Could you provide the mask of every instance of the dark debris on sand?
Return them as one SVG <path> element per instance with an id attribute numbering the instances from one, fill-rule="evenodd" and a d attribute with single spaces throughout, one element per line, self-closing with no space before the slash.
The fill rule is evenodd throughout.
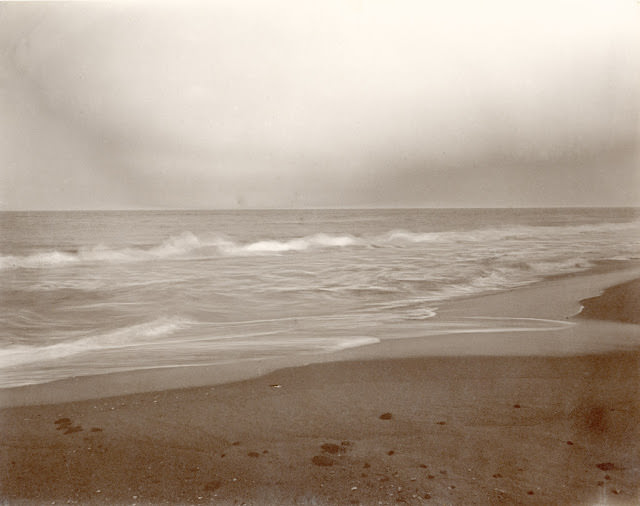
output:
<path id="1" fill-rule="evenodd" d="M 56 420 L 54 423 L 57 427 L 56 426 L 56 430 L 64 430 L 63 434 L 67 435 L 70 434 L 82 431 L 84 430 L 81 425 L 72 426 L 74 425 L 71 419 L 67 417 L 63 417 Z"/>
<path id="2" fill-rule="evenodd" d="M 325 443 L 321 445 L 321 449 L 325 452 L 329 453 L 330 454 L 337 454 L 341 451 L 341 446 L 331 443 Z"/>
<path id="3" fill-rule="evenodd" d="M 334 460 L 327 456 L 323 455 L 317 455 L 312 458 L 312 463 L 318 466 L 333 466 L 334 464 Z"/>

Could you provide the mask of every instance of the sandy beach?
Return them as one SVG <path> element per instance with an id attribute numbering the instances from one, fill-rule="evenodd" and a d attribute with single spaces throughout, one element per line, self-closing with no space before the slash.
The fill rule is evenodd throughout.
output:
<path id="1" fill-rule="evenodd" d="M 0 498 L 10 504 L 94 503 L 137 504 L 604 504 L 635 504 L 640 498 L 640 353 L 640 327 L 617 321 L 619 313 L 611 310 L 611 292 L 602 290 L 638 278 L 637 269 L 555 279 L 510 292 L 461 300 L 440 309 L 440 318 L 524 318 L 566 321 L 568 325 L 547 331 L 501 331 L 384 341 L 380 344 L 305 359 L 306 365 L 274 361 L 252 365 L 242 372 L 201 367 L 99 376 L 6 390 L 0 392 L 2 439 L 0 458 Z M 637 281 L 616 289 L 616 300 L 624 299 L 625 314 L 637 314 L 637 298 L 618 293 L 637 286 Z M 595 319 L 575 318 L 583 299 L 591 299 L 584 305 Z"/>

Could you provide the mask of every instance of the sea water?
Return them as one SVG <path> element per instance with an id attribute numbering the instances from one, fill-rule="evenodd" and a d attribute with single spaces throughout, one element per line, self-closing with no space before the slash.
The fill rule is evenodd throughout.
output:
<path id="1" fill-rule="evenodd" d="M 438 307 L 457 297 L 513 289 L 552 276 L 589 270 L 603 262 L 625 264 L 640 259 L 640 209 L 468 209 L 306 210 L 54 212 L 0 212 L 0 387 L 40 383 L 69 377 L 140 369 L 225 363 L 287 355 L 334 351 L 389 339 L 482 329 L 483 322 L 474 321 L 471 328 L 437 322 Z"/>

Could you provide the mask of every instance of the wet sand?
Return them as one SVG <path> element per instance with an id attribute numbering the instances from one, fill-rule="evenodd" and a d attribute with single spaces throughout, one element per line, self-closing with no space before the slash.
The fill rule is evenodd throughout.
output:
<path id="1" fill-rule="evenodd" d="M 91 391 L 86 396 L 114 392 L 113 384 L 138 377 L 140 389 L 149 389 L 154 378 L 161 391 L 39 405 L 9 407 L 1 410 L 0 497 L 11 504 L 65 502 L 86 503 L 351 504 L 635 504 L 640 498 L 640 334 L 638 325 L 577 319 L 572 327 L 546 332 L 505 332 L 390 341 L 323 358 L 324 362 L 276 370 L 256 378 L 221 384 L 215 372 L 200 368 L 189 371 L 157 371 L 153 374 L 104 376 L 1 393 L 5 405 L 19 403 L 20 395 L 32 402 L 64 398 L 64 386 L 75 385 L 67 394 L 82 399 L 83 384 Z M 497 314 L 552 319 L 578 305 L 578 301 L 630 276 L 627 272 L 543 282 L 535 287 L 460 302 L 442 310 L 444 316 Z M 182 378 L 177 384 L 209 382 L 207 386 L 168 390 L 162 378 Z"/>

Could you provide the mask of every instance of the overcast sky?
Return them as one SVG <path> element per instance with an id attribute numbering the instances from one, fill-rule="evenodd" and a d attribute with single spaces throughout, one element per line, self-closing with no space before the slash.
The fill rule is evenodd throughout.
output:
<path id="1" fill-rule="evenodd" d="M 455 1 L 228 1 L 192 3 L 144 2 L 0 3 L 0 209 L 453 206 L 640 205 L 640 3 L 635 0 Z"/>

